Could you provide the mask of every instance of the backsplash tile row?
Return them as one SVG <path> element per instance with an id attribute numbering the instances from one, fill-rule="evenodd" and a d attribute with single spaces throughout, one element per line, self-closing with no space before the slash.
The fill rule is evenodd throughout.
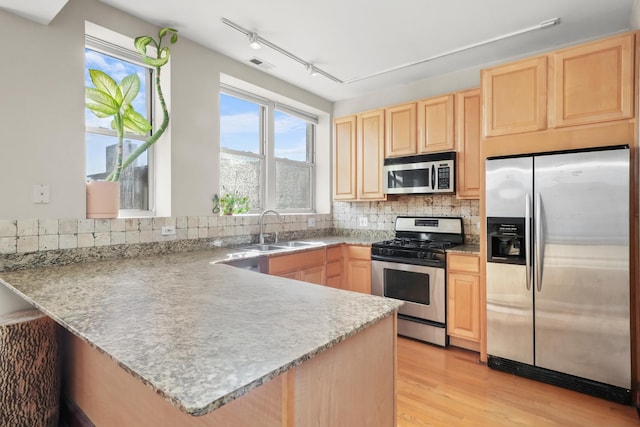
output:
<path id="1" fill-rule="evenodd" d="M 373 202 L 333 202 L 333 227 L 337 230 L 374 230 L 390 232 L 394 231 L 396 216 L 403 215 L 448 216 L 462 216 L 466 244 L 479 244 L 480 238 L 479 234 L 480 218 L 479 200 L 460 200 L 451 195 L 411 195 L 409 196 L 399 196 L 395 201 Z M 359 226 L 362 217 L 367 218 L 367 226 Z"/>
<path id="2" fill-rule="evenodd" d="M 118 245 L 215 238 L 220 240 L 219 244 L 225 246 L 235 243 L 237 236 L 245 236 L 241 241 L 250 241 L 260 233 L 259 216 L 255 215 L 240 216 L 159 217 L 155 218 L 97 219 L 46 219 L 0 220 L 0 254 L 18 254 L 57 250 L 98 247 Z M 287 234 L 308 229 L 308 218 L 315 217 L 315 229 L 325 229 L 333 227 L 331 214 L 303 215 L 286 215 L 281 215 L 281 221 L 274 215 L 264 216 L 264 230 L 272 240 L 276 231 L 283 237 Z M 162 226 L 175 226 L 175 235 L 162 235 Z"/>

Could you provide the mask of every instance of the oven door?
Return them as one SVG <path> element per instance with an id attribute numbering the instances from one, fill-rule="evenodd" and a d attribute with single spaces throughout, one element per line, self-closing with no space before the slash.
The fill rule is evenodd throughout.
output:
<path id="1" fill-rule="evenodd" d="M 446 304 L 445 293 L 445 269 L 443 268 L 384 261 L 372 260 L 372 294 L 405 301 L 404 305 L 398 310 L 400 314 L 436 323 L 445 324 L 445 308 Z"/>

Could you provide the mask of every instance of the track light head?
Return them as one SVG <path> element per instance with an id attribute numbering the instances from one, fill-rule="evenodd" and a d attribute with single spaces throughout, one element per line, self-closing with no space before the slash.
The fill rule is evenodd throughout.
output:
<path id="1" fill-rule="evenodd" d="M 315 77 L 316 76 L 320 73 L 318 71 L 313 64 L 309 63 L 306 66 L 306 68 L 310 75 Z"/>
<path id="2" fill-rule="evenodd" d="M 252 49 L 256 49 L 256 50 L 261 48 L 261 45 L 258 40 L 258 36 L 257 33 L 253 32 L 249 34 L 249 41 L 250 41 L 249 45 Z"/>

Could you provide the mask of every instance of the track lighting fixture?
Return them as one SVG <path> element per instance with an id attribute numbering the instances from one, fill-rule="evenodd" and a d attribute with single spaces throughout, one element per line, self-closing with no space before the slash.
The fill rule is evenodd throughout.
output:
<path id="1" fill-rule="evenodd" d="M 258 49 L 263 45 L 268 47 L 286 56 L 304 66 L 311 76 L 315 76 L 319 74 L 335 82 L 340 84 L 357 82 L 384 74 L 428 62 L 440 58 L 512 37 L 529 32 L 548 28 L 556 25 L 560 23 L 560 17 L 553 18 L 525 28 L 457 48 L 431 56 L 426 58 L 362 76 L 346 80 L 340 79 L 326 72 L 321 69 L 273 43 L 261 37 L 255 32 L 250 31 L 227 19 L 222 16 L 221 21 L 225 24 L 244 34 L 249 37 L 250 45 L 253 49 Z"/>
<path id="2" fill-rule="evenodd" d="M 252 49 L 256 49 L 256 50 L 261 48 L 261 45 L 258 40 L 258 36 L 257 33 L 253 32 L 252 31 L 249 35 L 249 41 L 250 41 L 249 45 Z"/>

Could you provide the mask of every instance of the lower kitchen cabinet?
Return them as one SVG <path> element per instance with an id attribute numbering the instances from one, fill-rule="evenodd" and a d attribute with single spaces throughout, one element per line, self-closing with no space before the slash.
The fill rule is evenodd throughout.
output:
<path id="1" fill-rule="evenodd" d="M 342 249 L 343 251 L 343 245 L 338 245 L 327 248 L 326 281 L 326 285 L 331 287 L 338 288 L 342 288 L 343 271 L 344 267 Z"/>
<path id="2" fill-rule="evenodd" d="M 345 245 L 346 260 L 345 271 L 345 280 L 343 285 L 343 289 L 363 293 L 371 294 L 371 248 L 368 246 Z"/>
<path id="3" fill-rule="evenodd" d="M 465 254 L 449 253 L 447 261 L 448 280 L 447 291 L 447 325 L 450 344 L 479 352 L 481 335 L 480 326 L 480 263 L 479 256 L 472 254 Z"/>
<path id="4" fill-rule="evenodd" d="M 269 258 L 268 270 L 268 274 L 295 279 L 307 282 L 324 285 L 326 282 L 326 248 L 322 248 L 313 250 L 298 252 L 291 254 L 274 255 Z"/>

